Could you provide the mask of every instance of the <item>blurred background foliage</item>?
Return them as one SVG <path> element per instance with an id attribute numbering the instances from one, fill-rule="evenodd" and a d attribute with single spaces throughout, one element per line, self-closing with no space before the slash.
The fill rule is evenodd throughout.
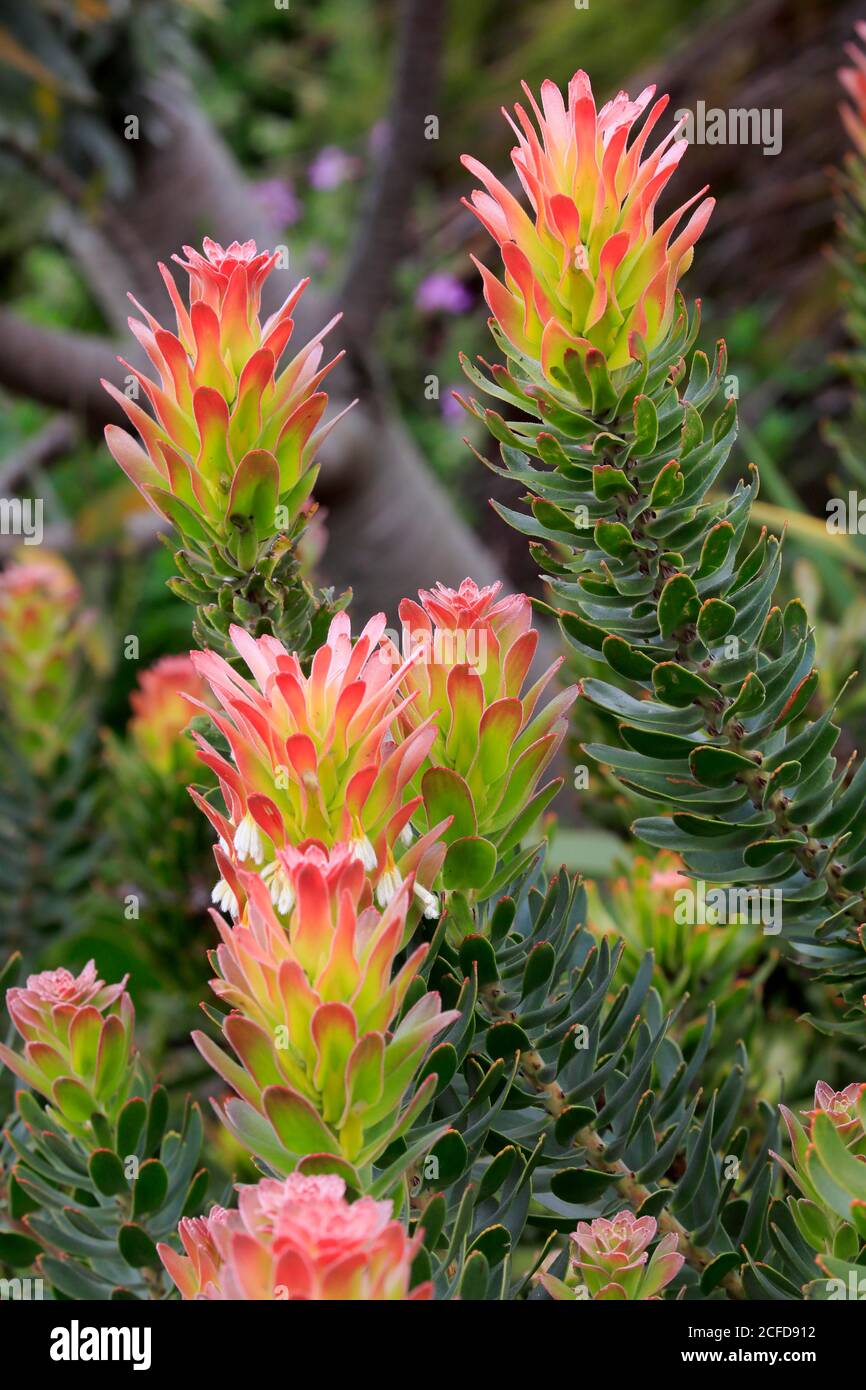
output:
<path id="1" fill-rule="evenodd" d="M 32 0 L 0 0 L 0 494 L 43 497 L 47 543 L 66 556 L 109 652 L 90 685 L 78 734 L 102 780 L 86 830 L 94 861 L 82 859 L 77 834 L 36 822 L 53 846 L 49 863 L 72 859 L 69 901 L 49 940 L 22 907 L 0 940 L 23 949 L 28 963 L 81 964 L 93 954 L 106 979 L 131 970 L 133 992 L 145 1003 L 143 1041 L 164 1056 L 169 1079 L 194 1080 L 196 1065 L 183 1046 L 207 969 L 210 839 L 186 801 L 183 759 L 162 770 L 148 765 L 130 732 L 130 696 L 155 660 L 190 646 L 189 610 L 164 587 L 173 563 L 98 438 L 108 413 L 81 345 L 127 343 L 124 291 L 152 292 L 153 228 L 173 219 L 153 194 L 163 181 L 166 201 L 189 196 L 188 237 L 220 233 L 203 212 L 231 196 L 236 223 L 274 231 L 326 301 L 350 302 L 358 287 L 346 279 L 371 191 L 395 141 L 387 112 L 400 20 L 394 0 L 294 0 L 286 7 L 254 0 Z M 460 202 L 471 184 L 458 159 L 465 150 L 501 170 L 512 142 L 498 109 L 547 76 L 561 83 L 583 66 L 603 97 L 653 81 L 672 93 L 671 111 L 695 104 L 781 108 L 783 149 L 696 146 L 685 161 L 679 198 L 709 182 L 720 201 L 685 288 L 703 299 L 702 347 L 725 335 L 743 423 L 735 470 L 754 460 L 763 480 L 755 522 L 788 531 L 782 602 L 797 591 L 820 619 L 818 713 L 864 660 L 866 548 L 860 536 L 828 536 L 825 503 L 850 485 L 825 423 L 844 422 L 851 410 L 850 386 L 836 356 L 844 344 L 837 270 L 827 256 L 835 218 L 830 168 L 844 156 L 835 71 L 859 6 L 840 0 L 593 0 L 583 10 L 568 0 L 466 0 L 441 7 L 427 0 L 428 11 L 445 10 L 439 91 L 433 103 L 425 169 L 405 168 L 404 255 L 390 264 L 372 339 L 376 359 L 357 365 L 444 491 L 443 514 L 467 525 L 469 567 L 535 593 L 535 572 L 522 544 L 486 507 L 509 486 L 481 467 L 463 440 L 489 448 L 450 394 L 462 381 L 456 353 L 484 352 L 486 313 L 469 255 L 484 244 Z M 672 928 L 670 902 L 658 895 L 669 866 L 637 861 L 624 833 L 639 804 L 594 771 L 589 789 L 560 795 L 552 854 L 600 881 L 591 895 L 591 926 L 624 935 L 627 954 L 654 945 L 665 1001 L 682 1001 L 681 1040 L 687 1051 L 711 1000 L 725 1001 L 720 1023 L 728 1042 L 762 1024 L 754 1071 L 757 1089 L 776 1096 L 786 1075 L 799 1096 L 818 1078 L 853 1075 L 841 1045 L 791 1023 L 829 1003 L 821 985 L 805 985 L 739 927 L 707 929 L 696 939 Z M 357 522 L 358 563 L 376 569 L 398 529 L 416 524 L 398 592 L 448 578 L 435 524 L 427 528 L 398 460 L 390 529 L 363 561 L 363 523 Z M 341 582 L 358 515 L 375 511 L 356 490 L 351 461 L 326 463 L 321 492 L 331 542 L 320 562 L 323 580 Z M 222 164 L 181 164 L 177 124 L 202 122 L 197 149 L 230 151 L 232 188 L 213 189 Z M 843 756 L 866 734 L 866 685 L 861 680 L 842 696 Z M 3 789 L 0 843 L 14 843 L 23 773 Z M 581 707 L 571 761 L 580 763 L 578 742 L 599 739 L 598 716 Z M 43 769 L 29 769 L 34 807 L 44 807 Z M 361 609 L 382 598 L 373 581 L 359 588 Z M 0 537 L 0 560 L 12 564 L 12 538 Z M 139 916 L 124 915 L 128 894 L 139 894 Z M 139 893 L 144 868 L 153 892 Z"/>

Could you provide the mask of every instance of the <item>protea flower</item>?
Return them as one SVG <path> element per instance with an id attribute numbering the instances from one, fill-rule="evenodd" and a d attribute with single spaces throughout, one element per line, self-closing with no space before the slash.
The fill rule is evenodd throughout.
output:
<path id="1" fill-rule="evenodd" d="M 297 658 L 272 637 L 252 638 L 241 628 L 231 627 L 231 639 L 258 681 L 258 690 L 214 652 L 192 653 L 193 667 L 207 682 L 223 712 L 211 716 L 231 748 L 231 762 L 197 734 L 202 759 L 218 776 L 227 815 L 195 796 L 219 834 L 224 853 L 236 866 L 257 869 L 268 883 L 274 904 L 283 913 L 292 905 L 278 850 L 314 839 L 329 847 L 348 841 L 370 875 L 379 905 L 385 906 L 405 876 L 412 875 L 423 910 L 434 917 L 439 907 L 429 889 L 445 853 L 437 843 L 440 825 L 412 843 L 410 821 L 421 800 L 406 793 L 407 786 L 424 761 L 436 735 L 431 715 L 396 744 L 392 736 L 409 699 L 397 697 L 410 663 L 392 669 L 390 648 L 381 644 L 385 615 L 374 616 L 353 645 L 348 616 L 339 613 L 332 621 L 327 640 L 314 655 L 310 675 L 306 677 Z M 215 891 L 215 900 L 230 911 L 236 907 L 222 880 Z"/>
<path id="2" fill-rule="evenodd" d="M 174 309 L 177 329 L 169 331 L 133 299 L 144 320 L 130 319 L 131 329 L 158 372 L 158 383 L 123 361 L 148 398 L 153 416 L 107 381 L 104 387 L 125 411 L 143 444 L 115 425 L 106 426 L 106 439 L 112 454 L 152 507 L 179 530 L 183 548 L 174 556 L 182 574 L 171 583 L 179 595 L 198 607 L 196 632 L 202 646 L 223 641 L 232 617 L 257 631 L 296 632 L 307 638 L 318 601 L 299 574 L 295 553 L 317 474 L 315 452 L 338 418 L 321 424 L 328 397 L 318 386 L 342 354 L 322 365 L 322 340 L 339 316 L 281 366 L 293 329 L 292 313 L 307 283 L 301 280 L 264 324 L 260 317 L 262 286 L 279 262 L 279 253 L 259 252 L 253 240 L 225 248 L 206 238 L 203 255 L 185 246 L 186 260 L 174 258 L 190 276 L 189 303 L 184 300 L 166 266 L 159 266 Z"/>
<path id="3" fill-rule="evenodd" d="M 647 140 L 669 102 L 665 95 L 653 103 L 641 128 L 629 144 L 631 133 L 653 98 L 655 87 L 647 87 L 634 101 L 623 91 L 597 111 L 588 75 L 579 70 L 568 84 L 567 103 L 552 80 L 541 84 L 541 108 L 526 84 L 522 84 L 539 129 L 519 103 L 515 108 L 516 123 L 505 113 L 518 141 L 511 158 L 531 208 L 531 215 L 503 183 L 473 157 L 463 156 L 463 163 L 485 187 L 474 192 L 469 206 L 500 246 L 505 272 L 504 284 L 479 263 L 487 305 L 519 362 L 539 363 L 547 382 L 570 389 L 573 373 L 572 359 L 585 365 L 587 352 L 603 355 L 610 371 L 629 365 L 631 334 L 639 334 L 649 351 L 663 340 L 673 322 L 676 285 L 692 261 L 694 244 L 706 225 L 714 205 L 712 199 L 702 199 L 686 224 L 674 235 L 684 213 L 702 197 L 703 189 L 655 228 L 654 211 L 657 200 L 677 168 L 687 146 L 677 125 L 646 155 Z"/>
<path id="4" fill-rule="evenodd" d="M 237 1300 L 370 1301 L 430 1299 L 433 1289 L 428 1283 L 411 1288 L 411 1264 L 419 1247 L 420 1235 L 410 1239 L 401 1224 L 392 1218 L 391 1202 L 362 1197 L 350 1204 L 345 1197 L 345 1183 L 336 1175 L 305 1176 L 294 1173 L 284 1180 L 264 1179 L 255 1186 L 240 1186 L 237 1211 L 214 1207 L 206 1218 L 182 1219 L 178 1232 L 186 1254 L 181 1256 L 164 1243 L 158 1247 L 164 1266 L 185 1299 Z"/>
<path id="5" fill-rule="evenodd" d="M 189 769 L 192 744 L 184 735 L 192 716 L 187 696 L 206 706 L 211 704 L 210 692 L 205 680 L 196 672 L 189 654 L 166 655 L 140 674 L 137 689 L 130 694 L 130 702 L 133 712 L 128 728 L 131 741 L 145 763 L 159 774 L 166 775 L 179 768 Z"/>
<path id="6" fill-rule="evenodd" d="M 782 1104 L 779 1108 L 787 1129 L 791 1145 L 793 1166 L 778 1156 L 774 1156 L 804 1194 L 813 1201 L 822 1202 L 810 1172 L 810 1162 L 815 1159 L 814 1138 L 817 1122 L 832 1128 L 846 1149 L 858 1155 L 866 1155 L 866 1083 L 853 1082 L 837 1093 L 824 1080 L 816 1084 L 813 1107 L 801 1113 L 808 1122 L 808 1132 L 788 1107 Z"/>
<path id="7" fill-rule="evenodd" d="M 215 958 L 220 977 L 212 981 L 212 989 L 230 1009 L 222 1033 L 241 1065 L 228 1057 L 203 1033 L 192 1035 L 203 1056 L 238 1094 L 220 1112 L 229 1130 L 276 1171 L 289 1172 L 311 1154 L 330 1155 L 356 1175 L 400 1136 L 429 1099 L 431 1076 L 407 1106 L 403 1102 L 432 1038 L 460 1015 L 442 1011 L 438 994 L 426 992 L 403 1014 L 408 992 L 428 948 L 421 944 L 394 974 L 395 960 L 405 941 L 411 880 L 404 881 L 382 914 L 371 905 L 364 866 L 348 845 L 337 846 L 331 853 L 314 844 L 276 852 L 291 903 L 284 926 L 277 916 L 264 883 L 256 873 L 239 873 L 246 904 L 243 920 L 230 925 L 214 912 L 221 939 Z"/>
<path id="8" fill-rule="evenodd" d="M 0 1044 L 0 1061 L 22 1080 L 48 1098 L 69 1128 L 79 1133 L 96 1110 L 111 1117 L 125 1097 L 125 1083 L 131 1074 L 134 1008 L 125 988 L 127 976 L 118 984 L 106 985 L 98 976 L 92 959 L 76 978 L 66 969 L 51 970 L 29 976 L 24 987 L 9 988 L 5 997 L 9 1015 L 25 1044 L 23 1056 Z"/>
<path id="9" fill-rule="evenodd" d="M 582 1285 L 593 1300 L 644 1301 L 656 1299 L 662 1289 L 672 1281 L 684 1263 L 684 1256 L 677 1251 L 678 1235 L 672 1232 L 660 1239 L 650 1257 L 648 1250 L 657 1233 L 657 1220 L 649 1216 L 638 1218 L 632 1211 L 624 1210 L 611 1219 L 600 1217 L 589 1223 L 581 1221 L 572 1236 L 571 1280 L 567 1283 L 542 1273 L 540 1281 L 555 1299 L 572 1299 L 576 1297 L 575 1283 Z"/>
<path id="10" fill-rule="evenodd" d="M 70 741 L 78 725 L 82 649 L 89 620 L 82 608 L 78 582 L 61 557 L 45 551 L 38 559 L 13 565 L 0 574 L 0 705 L 9 735 L 37 770 L 47 771 Z"/>
<path id="11" fill-rule="evenodd" d="M 402 690 L 412 698 L 401 708 L 400 721 L 408 736 L 433 722 L 436 734 L 428 756 L 434 770 L 423 779 L 436 820 L 439 805 L 454 813 L 455 828 L 500 844 L 517 823 L 535 819 L 561 785 L 556 780 L 537 790 L 539 782 L 566 734 L 568 711 L 578 693 L 575 685 L 560 692 L 539 711 L 539 699 L 561 665 L 560 657 L 524 692 L 523 685 L 537 648 L 538 635 L 531 625 L 531 604 L 524 594 L 499 597 L 500 583 L 482 589 L 467 577 L 455 591 L 439 583 L 432 591 L 419 590 L 420 604 L 405 598 L 399 607 L 405 653 L 414 658 L 402 674 Z"/>
<path id="12" fill-rule="evenodd" d="M 816 1087 L 813 1108 L 802 1113 L 808 1124 L 807 1130 L 785 1105 L 779 1107 L 787 1129 L 791 1147 L 791 1162 L 776 1154 L 772 1155 L 792 1180 L 802 1197 L 791 1199 L 791 1209 L 803 1237 L 818 1251 L 828 1251 L 841 1222 L 852 1221 L 858 1231 L 865 1225 L 860 1212 L 866 1205 L 866 1082 L 853 1082 L 837 1093 L 825 1082 L 819 1081 Z"/>
<path id="13" fill-rule="evenodd" d="M 114 457 L 152 506 L 192 540 L 213 534 L 251 568 L 259 543 L 293 522 L 316 481 L 312 456 L 330 426 L 319 428 L 328 397 L 316 388 L 338 358 L 321 367 L 322 339 L 335 320 L 283 367 L 278 366 L 292 334 L 292 313 L 308 281 L 298 282 L 274 314 L 260 322 L 261 287 L 279 261 L 279 253 L 258 252 L 254 241 L 227 247 L 205 238 L 203 255 L 185 246 L 186 261 L 173 257 L 190 276 L 189 305 L 185 304 L 167 267 L 159 266 L 175 311 L 176 331 L 167 330 L 130 295 L 145 321 L 130 318 L 130 327 L 161 377 L 158 384 L 123 362 L 140 384 L 153 408 L 155 420 L 108 381 L 102 384 L 127 413 L 145 448 L 116 425 L 106 426 L 106 439 Z M 277 505 L 285 508 L 288 525 L 277 526 Z"/>
<path id="14" fill-rule="evenodd" d="M 846 129 L 858 153 L 866 160 L 866 52 L 854 42 L 847 44 L 845 50 L 853 65 L 839 69 L 838 77 L 849 98 L 849 102 L 843 103 L 840 107 L 841 116 Z M 860 43 L 866 43 L 866 20 L 855 23 L 855 30 Z"/>
<path id="15" fill-rule="evenodd" d="M 859 1118 L 858 1103 L 866 1088 L 866 1083 L 852 1082 L 841 1091 L 837 1092 L 825 1082 L 819 1080 L 816 1084 L 813 1109 L 802 1112 L 807 1119 L 812 1120 L 819 1114 L 826 1114 L 840 1135 L 848 1135 L 850 1139 L 858 1129 L 862 1132 L 863 1127 Z"/>

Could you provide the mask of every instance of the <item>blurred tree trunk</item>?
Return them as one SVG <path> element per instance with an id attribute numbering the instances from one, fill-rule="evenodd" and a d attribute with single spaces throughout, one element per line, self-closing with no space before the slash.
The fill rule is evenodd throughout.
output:
<path id="1" fill-rule="evenodd" d="M 826 165 L 838 161 L 845 146 L 838 119 L 836 70 L 860 9 L 860 0 L 754 0 L 703 27 L 646 78 L 672 94 L 671 109 L 706 107 L 782 108 L 783 140 L 781 153 L 770 157 L 754 146 L 697 145 L 687 160 L 693 187 L 707 180 L 720 200 L 689 280 L 727 310 L 773 291 L 780 302 L 771 331 L 790 341 L 792 354 L 823 354 L 833 329 L 826 317 L 826 268 L 822 250 L 831 229 L 832 203 Z M 350 357 L 333 384 L 344 401 L 359 393 L 363 401 L 328 441 L 319 495 L 328 509 L 331 542 L 324 566 L 335 583 L 353 585 L 360 610 L 393 609 L 400 596 L 437 578 L 454 584 L 467 573 L 488 582 L 500 567 L 432 475 L 399 421 L 368 344 L 380 300 L 362 289 L 348 315 L 357 330 L 346 337 Z M 155 139 L 141 138 L 135 188 L 126 203 L 111 209 L 102 229 L 113 259 L 128 267 L 128 282 L 147 305 L 162 313 L 168 303 L 154 265 L 188 241 L 253 237 L 265 246 L 278 240 L 230 153 L 189 92 L 164 84 L 153 96 Z M 0 379 L 11 388 L 79 413 L 92 428 L 112 416 L 111 404 L 98 387 L 99 374 L 118 376 L 111 343 L 20 324 L 5 313 L 0 318 Z M 403 102 L 417 87 L 420 111 L 428 94 L 431 11 L 441 20 L 442 4 L 403 0 L 405 45 L 398 59 L 395 91 Z M 401 185 L 415 178 L 408 146 L 368 213 L 357 242 L 371 252 L 363 230 L 378 227 Z M 296 330 L 301 340 L 320 328 L 329 310 L 311 286 L 299 305 Z M 441 235 L 442 245 L 472 245 L 476 223 L 457 216 Z M 353 275 L 343 287 L 350 297 L 365 258 L 350 254 Z M 744 404 L 747 417 L 767 404 L 767 391 Z M 479 497 L 491 480 L 480 471 L 472 489 Z M 623 84 L 634 90 L 641 81 L 623 74 Z M 120 246 L 111 222 L 127 230 Z M 376 285 L 388 266 L 375 265 Z"/>

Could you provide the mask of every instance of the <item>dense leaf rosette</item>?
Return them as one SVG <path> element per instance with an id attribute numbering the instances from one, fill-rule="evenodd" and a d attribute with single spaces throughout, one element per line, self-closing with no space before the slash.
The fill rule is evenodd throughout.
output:
<path id="1" fill-rule="evenodd" d="M 159 1247 L 162 1260 L 184 1299 L 254 1301 L 381 1301 L 431 1298 L 429 1283 L 411 1288 L 411 1264 L 420 1244 L 420 1232 L 412 1240 L 391 1214 L 391 1202 L 362 1197 L 350 1204 L 345 1198 L 345 1185 L 337 1175 L 309 1176 L 293 1174 L 284 1180 L 263 1179 L 255 1186 L 240 1186 L 236 1211 L 214 1206 L 208 1216 L 183 1220 L 178 1228 L 185 1255 L 179 1255 L 165 1243 Z"/>

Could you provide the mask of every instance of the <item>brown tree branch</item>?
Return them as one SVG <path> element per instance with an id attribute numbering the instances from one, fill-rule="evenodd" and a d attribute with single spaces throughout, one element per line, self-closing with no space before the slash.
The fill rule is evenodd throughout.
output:
<path id="1" fill-rule="evenodd" d="M 446 0 L 402 0 L 393 83 L 387 120 L 388 142 L 377 164 L 358 231 L 347 262 L 340 292 L 347 337 L 364 351 L 388 297 L 394 270 L 405 250 L 408 218 L 417 181 L 430 142 L 425 138 L 425 119 L 434 113 L 447 10 Z"/>
<path id="2" fill-rule="evenodd" d="M 9 310 L 0 307 L 0 382 L 12 392 L 61 409 L 81 418 L 88 431 L 97 435 L 108 421 L 122 423 L 125 417 L 107 396 L 99 384 L 101 376 L 120 381 L 115 346 L 107 339 L 70 330 L 51 328 L 24 320 Z"/>
<path id="3" fill-rule="evenodd" d="M 75 444 L 80 436 L 76 421 L 69 415 L 62 414 L 54 417 L 40 430 L 25 442 L 20 449 L 0 462 L 0 496 L 5 496 L 13 492 L 36 471 L 48 465 L 68 452 Z"/>
<path id="4" fill-rule="evenodd" d="M 74 213 L 93 239 L 99 238 L 101 254 L 113 262 L 126 264 L 127 275 L 133 275 L 133 283 L 125 288 L 137 288 L 145 284 L 150 273 L 150 261 L 144 245 L 136 233 L 132 222 L 122 215 L 108 198 L 95 203 L 85 182 L 54 155 L 28 142 L 7 127 L 0 131 L 0 153 L 4 153 L 58 194 L 66 205 L 70 215 Z M 104 296 L 98 294 L 100 286 L 97 280 L 93 286 L 104 308 Z"/>

